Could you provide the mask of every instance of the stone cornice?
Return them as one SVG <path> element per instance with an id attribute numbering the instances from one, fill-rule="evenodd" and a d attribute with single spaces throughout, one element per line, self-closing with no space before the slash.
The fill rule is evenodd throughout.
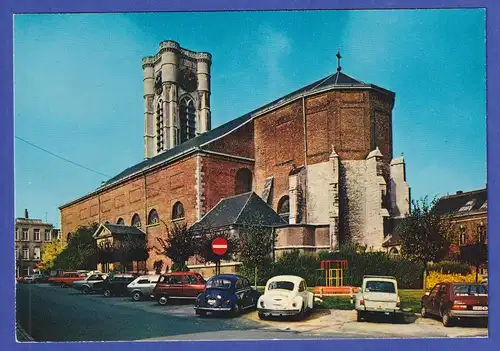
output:
<path id="1" fill-rule="evenodd" d="M 161 60 L 161 54 L 166 51 L 180 53 L 183 58 L 194 61 L 198 61 L 202 62 L 211 63 L 212 57 L 210 53 L 206 52 L 196 52 L 186 49 L 182 48 L 177 42 L 168 40 L 160 43 L 160 50 L 156 55 L 144 57 L 142 60 L 142 64 L 143 68 L 147 66 L 153 66 Z"/>

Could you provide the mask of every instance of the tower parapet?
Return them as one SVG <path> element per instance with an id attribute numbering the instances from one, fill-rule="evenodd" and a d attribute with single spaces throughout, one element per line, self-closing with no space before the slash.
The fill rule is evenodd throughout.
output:
<path id="1" fill-rule="evenodd" d="M 196 52 L 182 48 L 176 41 L 167 40 L 160 43 L 160 50 L 153 56 L 147 56 L 142 59 L 142 65 L 144 76 L 145 126 L 144 142 L 145 148 L 145 158 L 149 158 L 174 147 L 209 130 L 211 126 L 210 105 L 210 70 L 212 59 L 211 54 L 206 52 Z"/>

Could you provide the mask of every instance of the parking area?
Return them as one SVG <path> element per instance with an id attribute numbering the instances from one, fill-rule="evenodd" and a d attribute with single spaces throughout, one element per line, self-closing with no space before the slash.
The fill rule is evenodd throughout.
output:
<path id="1" fill-rule="evenodd" d="M 65 327 L 66 332 L 59 335 L 52 335 L 54 328 L 35 330 L 39 340 L 121 340 L 126 334 L 127 340 L 195 340 L 211 338 L 238 339 L 295 338 L 419 338 L 476 337 L 488 337 L 487 326 L 476 321 L 459 322 L 457 326 L 445 328 L 437 318 L 422 318 L 414 314 L 408 314 L 396 323 L 392 323 L 391 319 L 378 319 L 368 322 L 357 322 L 355 310 L 340 310 L 316 309 L 301 321 L 277 319 L 260 320 L 254 310 L 236 318 L 217 316 L 197 317 L 194 312 L 192 301 L 180 300 L 171 300 L 167 306 L 159 306 L 154 300 L 134 301 L 129 297 L 116 297 L 106 298 L 100 294 L 84 295 L 71 288 L 60 288 L 44 284 L 33 286 L 23 286 L 20 292 L 33 303 L 30 312 L 33 328 L 42 328 L 44 324 L 37 324 L 36 320 L 52 319 L 54 323 L 68 326 L 85 325 L 85 334 L 82 329 Z M 109 327 L 104 331 L 100 328 L 93 328 L 105 322 Z M 149 326 L 141 329 L 137 325 Z"/>

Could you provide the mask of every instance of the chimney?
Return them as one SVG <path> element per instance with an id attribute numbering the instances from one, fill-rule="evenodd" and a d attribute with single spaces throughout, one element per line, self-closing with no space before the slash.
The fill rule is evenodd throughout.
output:
<path id="1" fill-rule="evenodd" d="M 28 211 L 29 210 L 25 209 L 25 219 L 29 219 Z"/>
<path id="2" fill-rule="evenodd" d="M 460 190 L 456 192 L 456 195 L 460 195 L 463 194 L 463 191 Z"/>

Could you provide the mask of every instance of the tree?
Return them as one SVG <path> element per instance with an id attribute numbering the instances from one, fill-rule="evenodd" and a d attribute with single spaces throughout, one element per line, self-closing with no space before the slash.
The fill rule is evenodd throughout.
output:
<path id="1" fill-rule="evenodd" d="M 239 258 L 245 268 L 254 269 L 255 285 L 257 285 L 258 275 L 258 267 L 268 267 L 272 265 L 273 258 L 272 258 L 276 240 L 272 228 L 263 226 L 260 218 L 255 218 L 247 223 L 245 223 L 239 230 L 239 235 L 240 239 L 239 248 Z"/>
<path id="2" fill-rule="evenodd" d="M 112 247 L 113 255 L 113 262 L 119 262 L 122 270 L 126 268 L 129 264 L 133 264 L 133 262 L 142 262 L 146 261 L 149 256 L 148 250 L 145 239 L 136 235 L 124 235 L 119 237 L 114 238 Z"/>
<path id="3" fill-rule="evenodd" d="M 46 244 L 43 248 L 41 260 L 41 265 L 44 271 L 51 271 L 54 266 L 54 261 L 59 254 L 64 250 L 64 245 L 60 240 L 54 239 L 52 241 Z"/>
<path id="4" fill-rule="evenodd" d="M 478 274 L 479 268 L 483 265 L 487 263 L 487 244 L 480 242 L 460 247 L 460 251 L 459 260 L 467 263 L 475 267 L 476 273 L 476 283 L 478 280 Z"/>
<path id="5" fill-rule="evenodd" d="M 195 240 L 193 240 L 193 235 L 189 230 L 185 222 L 177 223 L 170 227 L 164 222 L 165 230 L 164 238 L 158 236 L 157 240 L 158 244 L 151 249 L 155 249 L 159 253 L 164 255 L 170 259 L 173 263 L 172 268 L 173 271 L 183 271 L 187 270 L 186 262 L 187 262 L 189 258 L 195 255 L 197 250 L 197 245 Z"/>
<path id="6" fill-rule="evenodd" d="M 207 228 L 202 231 L 192 234 L 197 239 L 193 240 L 197 243 L 196 253 L 200 260 L 205 264 L 210 262 L 215 263 L 222 260 L 230 261 L 234 259 L 238 253 L 239 249 L 239 242 L 237 236 L 228 228 Z M 226 240 L 228 244 L 228 250 L 224 255 L 220 256 L 213 253 L 212 248 L 212 242 L 217 238 L 222 238 Z"/>
<path id="7" fill-rule="evenodd" d="M 438 199 L 434 199 L 431 203 L 426 197 L 417 201 L 412 201 L 412 207 L 410 212 L 403 220 L 400 227 L 402 248 L 402 256 L 413 261 L 421 261 L 424 265 L 424 287 L 425 285 L 425 277 L 427 270 L 427 266 L 429 262 L 438 262 L 448 255 L 454 232 L 449 216 L 439 214 L 433 209 Z"/>
<path id="8" fill-rule="evenodd" d="M 99 226 L 96 222 L 87 226 L 81 226 L 74 232 L 66 246 L 53 261 L 53 267 L 56 268 L 72 270 L 79 269 L 96 269 L 97 261 L 97 246 L 93 235 Z"/>

